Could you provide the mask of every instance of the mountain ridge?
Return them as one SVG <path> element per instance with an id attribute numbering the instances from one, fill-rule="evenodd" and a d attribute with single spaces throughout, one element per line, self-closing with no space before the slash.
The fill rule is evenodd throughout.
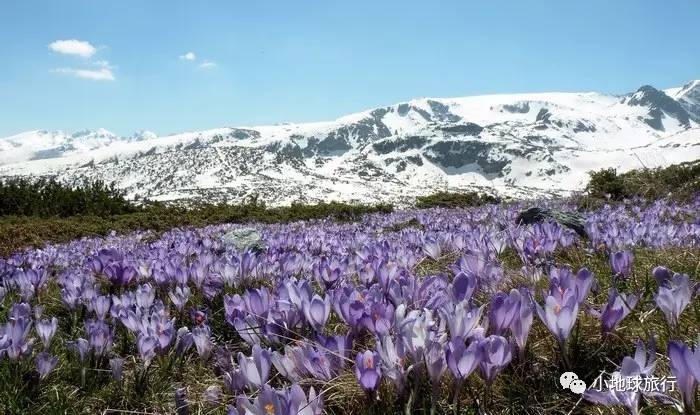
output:
<path id="1" fill-rule="evenodd" d="M 479 189 L 517 197 L 567 193 L 583 188 L 589 170 L 605 167 L 624 169 L 642 166 L 659 166 L 700 158 L 700 82 L 692 81 L 681 87 L 662 90 L 646 85 L 621 96 L 590 92 L 506 94 L 448 98 L 421 98 L 350 114 L 332 121 L 264 126 L 228 127 L 162 136 L 144 132 L 121 138 L 105 130 L 90 130 L 72 134 L 38 130 L 0 139 L 0 176 L 53 177 L 68 183 L 97 178 L 114 182 L 131 197 L 161 200 L 199 200 L 236 202 L 254 193 L 270 204 L 287 204 L 294 201 L 337 200 L 367 202 L 389 201 L 397 203 L 437 190 Z"/>

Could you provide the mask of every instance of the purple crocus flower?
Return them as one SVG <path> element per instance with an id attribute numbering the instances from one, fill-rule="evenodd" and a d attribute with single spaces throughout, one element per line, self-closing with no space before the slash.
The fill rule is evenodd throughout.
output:
<path id="1" fill-rule="evenodd" d="M 43 319 L 36 322 L 36 327 L 37 333 L 43 344 L 45 349 L 49 348 L 51 341 L 57 330 L 58 326 L 58 320 L 55 316 L 51 320 L 47 319 Z"/>
<path id="2" fill-rule="evenodd" d="M 638 301 L 638 296 L 634 295 L 627 295 L 623 293 L 618 293 L 614 287 L 609 290 L 608 302 L 597 315 L 598 315 L 601 321 L 603 334 L 612 332 L 615 328 L 631 311 L 636 305 Z"/>
<path id="3" fill-rule="evenodd" d="M 28 338 L 31 327 L 31 320 L 29 316 L 29 311 L 28 307 L 20 307 L 17 303 L 10 309 L 10 317 L 8 322 L 4 326 L 0 326 L 0 357 L 4 352 L 12 360 L 16 360 L 21 356 L 31 353 L 34 340 Z"/>
<path id="4" fill-rule="evenodd" d="M 472 341 L 467 348 L 465 340 L 460 337 L 455 337 L 448 342 L 445 352 L 447 364 L 456 379 L 462 380 L 468 377 L 480 363 L 481 359 L 481 349 L 478 340 Z"/>
<path id="5" fill-rule="evenodd" d="M 156 354 L 156 349 L 158 345 L 157 339 L 151 336 L 145 336 L 143 335 L 138 337 L 137 342 L 137 347 L 139 354 L 141 358 L 144 362 L 147 367 Z"/>
<path id="6" fill-rule="evenodd" d="M 104 320 L 109 312 L 111 304 L 111 298 L 108 296 L 97 296 L 92 300 L 91 305 L 92 309 L 100 320 Z"/>
<path id="7" fill-rule="evenodd" d="M 545 306 L 543 307 L 535 303 L 536 310 L 538 315 L 541 320 L 556 337 L 562 347 L 568 339 L 571 331 L 576 322 L 579 308 L 579 304 L 576 296 L 576 292 L 570 289 L 565 289 L 558 292 L 555 291 L 555 295 L 548 295 L 545 299 Z"/>
<path id="8" fill-rule="evenodd" d="M 487 385 L 491 385 L 498 374 L 512 360 L 512 346 L 503 336 L 491 335 L 479 341 L 480 355 L 481 355 L 480 368 Z"/>
<path id="9" fill-rule="evenodd" d="M 77 352 L 79 356 L 81 362 L 84 362 L 90 349 L 89 341 L 83 338 L 79 338 L 72 342 L 67 342 L 67 346 Z"/>
<path id="10" fill-rule="evenodd" d="M 510 295 L 512 302 L 516 302 L 517 297 L 518 308 L 516 309 L 515 316 L 511 323 L 510 328 L 512 332 L 519 350 L 521 357 L 524 357 L 525 347 L 533 320 L 533 314 L 531 302 L 531 294 L 527 288 L 521 288 L 520 290 L 512 289 Z"/>
<path id="11" fill-rule="evenodd" d="M 43 379 L 54 369 L 58 362 L 57 358 L 45 352 L 40 352 L 36 357 L 36 364 L 37 370 L 40 375 L 40 379 Z"/>
<path id="12" fill-rule="evenodd" d="M 206 325 L 208 324 L 208 319 L 209 309 L 199 309 L 192 307 L 189 312 L 191 318 L 193 323 L 197 326 Z"/>
<path id="13" fill-rule="evenodd" d="M 670 325 L 675 326 L 678 324 L 679 317 L 684 310 L 690 303 L 692 294 L 688 275 L 683 274 L 675 274 L 669 284 L 669 286 L 660 286 L 658 293 L 655 297 L 656 304 L 661 309 Z"/>
<path id="14" fill-rule="evenodd" d="M 464 300 L 455 305 L 454 312 L 450 313 L 444 315 L 449 331 L 451 337 L 460 337 L 464 339 L 468 338 L 479 325 L 485 305 L 478 308 L 469 308 L 469 300 Z"/>
<path id="15" fill-rule="evenodd" d="M 318 295 L 314 295 L 309 302 L 305 303 L 303 309 L 307 321 L 312 327 L 312 328 L 318 332 L 322 331 L 325 324 L 329 317 L 331 305 L 329 295 L 323 298 Z"/>
<path id="16" fill-rule="evenodd" d="M 318 342 L 327 350 L 331 353 L 332 364 L 337 367 L 344 368 L 349 355 L 352 349 L 353 337 L 352 333 L 348 333 L 344 335 L 327 336 L 329 337 L 318 335 Z"/>
<path id="17" fill-rule="evenodd" d="M 301 387 L 297 384 L 293 384 L 287 392 L 288 408 L 288 414 L 303 415 L 321 415 L 323 412 L 323 401 L 321 395 L 317 395 L 313 387 L 309 388 L 308 398 Z"/>
<path id="18" fill-rule="evenodd" d="M 175 351 L 178 356 L 184 355 L 192 346 L 194 342 L 194 339 L 192 334 L 187 327 L 182 327 L 177 331 L 176 338 Z"/>
<path id="19" fill-rule="evenodd" d="M 263 385 L 259 394 L 252 403 L 244 396 L 240 396 L 238 400 L 239 408 L 239 413 L 261 415 L 283 415 L 288 413 L 287 400 L 271 387 L 268 385 Z"/>
<path id="20" fill-rule="evenodd" d="M 514 289 L 514 294 L 509 295 L 502 292 L 496 293 L 491 299 L 489 311 L 489 331 L 494 334 L 499 335 L 503 334 L 505 331 L 511 324 L 520 308 L 520 297 L 518 291 Z"/>
<path id="21" fill-rule="evenodd" d="M 665 286 L 670 283 L 674 273 L 667 268 L 662 266 L 657 266 L 652 270 L 652 274 L 656 281 L 659 286 Z"/>
<path id="22" fill-rule="evenodd" d="M 445 357 L 445 351 L 443 346 L 439 341 L 433 340 L 428 345 L 424 353 L 424 358 L 430 380 L 434 386 L 438 385 L 441 377 L 447 368 L 447 363 Z"/>
<path id="23" fill-rule="evenodd" d="M 261 348 L 257 343 L 252 349 L 252 356 L 247 358 L 244 354 L 239 352 L 238 357 L 238 362 L 242 373 L 250 388 L 259 388 L 268 381 L 269 374 L 271 366 L 271 354 L 270 350 Z"/>
<path id="24" fill-rule="evenodd" d="M 683 407 L 687 413 L 692 413 L 694 407 L 695 391 L 700 380 L 700 337 L 694 351 L 689 347 L 683 343 L 676 341 L 669 342 L 668 351 L 672 372 L 676 378 L 678 386 L 682 396 L 683 402 Z"/>
<path id="25" fill-rule="evenodd" d="M 189 415 L 190 413 L 189 406 L 189 402 L 187 401 L 186 390 L 185 388 L 177 388 L 175 391 L 175 406 L 176 406 L 175 410 L 177 415 Z"/>
<path id="26" fill-rule="evenodd" d="M 611 267 L 614 275 L 625 277 L 630 277 L 633 260 L 633 254 L 628 251 L 619 251 L 611 254 L 610 259 Z"/>
<path id="27" fill-rule="evenodd" d="M 109 362 L 112 376 L 114 380 L 118 382 L 122 380 L 123 374 L 123 370 L 124 360 L 121 358 L 113 358 L 109 360 Z"/>
<path id="28" fill-rule="evenodd" d="M 471 299 L 472 296 L 477 287 L 478 283 L 476 276 L 473 274 L 466 274 L 463 272 L 459 272 L 454 278 L 452 282 L 452 291 L 455 301 L 458 302 Z"/>
<path id="29" fill-rule="evenodd" d="M 362 353 L 358 353 L 355 360 L 355 374 L 362 388 L 368 391 L 375 391 L 379 385 L 381 378 L 381 371 L 379 365 L 379 355 L 375 352 L 368 350 Z"/>
<path id="30" fill-rule="evenodd" d="M 104 268 L 103 271 L 111 283 L 117 286 L 126 286 L 135 278 L 137 274 L 137 270 L 131 266 L 124 264 L 120 262 L 114 262 Z"/>
<path id="31" fill-rule="evenodd" d="M 224 373 L 223 378 L 224 384 L 229 392 L 235 395 L 244 392 L 247 382 L 242 373 L 240 369 L 236 367 L 229 370 Z"/>
<path id="32" fill-rule="evenodd" d="M 568 289 L 576 293 L 576 300 L 579 305 L 585 301 L 595 280 L 593 274 L 586 268 L 582 268 L 574 275 L 569 268 L 553 268 L 550 272 L 550 293 L 561 291 Z"/>
<path id="33" fill-rule="evenodd" d="M 405 366 L 406 362 L 406 356 L 401 341 L 395 342 L 394 341 L 391 336 L 387 335 L 378 340 L 378 347 L 377 352 L 380 357 L 383 374 L 393 382 L 401 392 L 404 388 L 407 374 Z"/>
<path id="34" fill-rule="evenodd" d="M 653 376 L 655 352 L 652 347 L 648 350 L 641 341 L 638 341 L 634 357 L 625 356 L 620 366 L 620 370 L 612 373 L 609 380 L 604 381 L 609 385 L 624 385 L 629 384 L 637 379 L 642 379 Z M 643 394 L 648 397 L 666 401 L 668 397 L 658 392 L 645 392 L 639 389 L 635 390 L 622 390 L 618 387 L 611 387 L 607 390 L 601 390 L 594 388 L 586 390 L 583 396 L 585 400 L 609 406 L 624 406 L 634 415 L 639 414 L 639 403 Z"/>
<path id="35" fill-rule="evenodd" d="M 98 320 L 86 320 L 85 323 L 86 332 L 88 336 L 88 341 L 90 346 L 94 351 L 97 356 L 102 356 L 111 350 L 113 343 L 113 330 L 104 321 Z"/>
<path id="36" fill-rule="evenodd" d="M 213 346 L 210 330 L 208 326 L 198 326 L 192 330 L 192 337 L 196 348 L 199 355 L 202 359 L 206 361 L 210 357 Z"/>
<path id="37" fill-rule="evenodd" d="M 442 253 L 442 249 L 440 245 L 439 241 L 434 238 L 426 238 L 423 244 L 423 251 L 426 255 L 434 260 L 438 259 Z"/>
<path id="38" fill-rule="evenodd" d="M 177 286 L 173 291 L 169 291 L 168 295 L 173 304 L 178 311 L 182 311 L 189 298 L 191 294 L 190 289 L 186 286 Z"/>

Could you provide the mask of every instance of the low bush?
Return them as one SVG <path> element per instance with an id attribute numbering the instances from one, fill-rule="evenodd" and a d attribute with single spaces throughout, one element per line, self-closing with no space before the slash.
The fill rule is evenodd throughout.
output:
<path id="1" fill-rule="evenodd" d="M 62 217 L 68 217 L 80 214 L 85 215 L 107 216 L 134 212 L 140 210 L 137 206 L 126 200 L 123 193 L 119 191 L 112 185 L 108 185 L 101 181 L 85 182 L 78 186 L 69 186 L 50 179 L 31 180 L 22 178 L 6 178 L 0 180 L 0 216 L 13 215 L 49 217 L 55 216 Z"/>
<path id="2" fill-rule="evenodd" d="M 664 168 L 632 170 L 624 173 L 619 173 L 612 168 L 589 172 L 590 180 L 586 188 L 586 196 L 590 198 L 617 201 L 637 197 L 653 200 L 668 196 L 681 200 L 687 200 L 700 191 L 700 160 L 678 164 Z"/>
<path id="3" fill-rule="evenodd" d="M 456 193 L 454 192 L 438 192 L 430 195 L 418 197 L 417 200 L 416 207 L 420 209 L 435 207 L 450 208 L 454 208 L 478 206 L 486 204 L 498 204 L 501 200 L 488 194 L 482 194 L 475 192 Z"/>

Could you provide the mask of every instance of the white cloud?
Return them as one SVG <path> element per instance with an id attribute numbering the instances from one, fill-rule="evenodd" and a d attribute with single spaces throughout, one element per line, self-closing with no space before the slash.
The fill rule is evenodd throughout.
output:
<path id="1" fill-rule="evenodd" d="M 53 42 L 48 45 L 49 49 L 55 52 L 63 54 L 72 55 L 88 58 L 96 53 L 97 49 L 87 41 L 82 41 L 74 39 L 68 40 L 58 40 Z"/>
<path id="2" fill-rule="evenodd" d="M 113 72 L 108 67 L 104 67 L 94 70 L 84 69 L 64 68 L 60 68 L 52 70 L 52 72 L 73 76 L 79 78 L 92 80 L 97 81 L 114 81 L 115 79 Z"/>
<path id="3" fill-rule="evenodd" d="M 178 57 L 182 60 L 194 61 L 196 59 L 196 55 L 192 52 L 191 51 L 184 54 L 185 55 L 181 55 Z"/>
<path id="4" fill-rule="evenodd" d="M 93 65 L 98 66 L 104 68 L 110 69 L 114 69 L 115 67 L 112 65 L 111 65 L 109 61 L 105 60 L 100 60 L 96 61 L 90 63 Z"/>
<path id="5" fill-rule="evenodd" d="M 217 66 L 215 62 L 209 61 L 205 61 L 199 65 L 197 66 L 201 69 L 209 69 L 213 68 Z"/>

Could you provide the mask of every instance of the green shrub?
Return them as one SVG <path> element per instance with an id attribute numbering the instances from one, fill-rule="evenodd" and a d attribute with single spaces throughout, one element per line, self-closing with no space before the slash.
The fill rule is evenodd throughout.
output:
<path id="1" fill-rule="evenodd" d="M 669 196 L 681 200 L 687 200 L 700 191 L 700 159 L 693 162 L 681 163 L 664 168 L 632 170 L 621 174 L 612 168 L 589 172 L 590 179 L 586 189 L 586 194 L 582 202 L 586 204 L 595 204 L 595 200 L 607 200 L 618 201 L 635 197 L 641 197 L 649 200 L 653 200 Z"/>
<path id="2" fill-rule="evenodd" d="M 417 197 L 416 207 L 420 209 L 435 207 L 450 208 L 454 208 L 476 206 L 487 204 L 495 204 L 500 203 L 500 199 L 487 194 L 480 194 L 476 192 L 457 193 L 449 192 L 439 192 L 426 196 Z"/>
<path id="3" fill-rule="evenodd" d="M 8 178 L 0 180 L 0 216 L 13 215 L 51 217 L 52 216 L 67 217 L 82 214 L 104 216 L 136 212 L 138 208 L 124 198 L 124 194 L 116 189 L 113 185 L 106 185 L 103 181 L 85 182 L 78 186 L 71 187 L 51 179 L 30 180 L 21 178 Z"/>

